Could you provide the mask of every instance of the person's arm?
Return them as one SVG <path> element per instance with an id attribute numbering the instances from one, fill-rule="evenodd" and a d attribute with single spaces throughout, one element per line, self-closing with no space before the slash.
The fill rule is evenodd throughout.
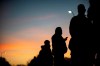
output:
<path id="1" fill-rule="evenodd" d="M 76 23 L 77 19 L 76 16 L 72 18 L 70 22 L 69 28 L 69 32 L 71 36 L 72 37 L 76 36 L 76 26 L 77 28 Z"/>
<path id="2" fill-rule="evenodd" d="M 66 41 L 68 37 L 67 37 L 63 39 L 65 40 Z"/>

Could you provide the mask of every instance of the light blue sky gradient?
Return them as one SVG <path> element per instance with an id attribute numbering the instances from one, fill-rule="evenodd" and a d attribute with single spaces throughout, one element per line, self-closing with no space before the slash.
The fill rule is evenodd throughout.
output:
<path id="1" fill-rule="evenodd" d="M 73 11 L 76 16 L 77 14 L 77 5 L 80 4 L 84 4 L 87 10 L 89 6 L 88 1 L 89 0 L 3 0 L 5 1 L 1 1 L 0 14 L 1 12 L 0 19 L 0 24 L 1 28 L 0 29 L 1 35 L 2 37 L 10 35 L 15 35 L 15 33 L 19 31 L 28 29 L 29 28 L 40 28 L 40 30 L 44 30 L 49 33 L 52 34 L 53 31 L 54 33 L 55 28 L 59 26 L 63 27 L 61 28 L 65 30 L 67 31 L 64 31 L 64 35 L 65 33 L 67 37 L 69 34 L 69 30 L 68 32 L 69 27 L 70 19 L 74 16 L 66 11 L 71 10 Z M 27 33 L 26 35 L 28 35 Z"/>

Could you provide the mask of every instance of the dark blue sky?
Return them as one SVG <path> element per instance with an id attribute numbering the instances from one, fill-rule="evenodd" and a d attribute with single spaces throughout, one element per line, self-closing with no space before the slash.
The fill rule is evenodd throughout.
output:
<path id="1" fill-rule="evenodd" d="M 1 29 L 4 31 L 15 31 L 21 29 L 30 28 L 28 27 L 37 26 L 35 27 L 40 26 L 38 27 L 42 26 L 46 26 L 44 28 L 49 25 L 51 25 L 52 28 L 53 26 L 52 27 L 53 22 L 55 25 L 55 23 L 61 25 L 59 24 L 63 24 L 64 27 L 65 25 L 68 26 L 69 24 L 70 18 L 71 20 L 72 15 L 67 12 L 68 10 L 72 10 L 76 16 L 77 14 L 77 5 L 81 3 L 85 5 L 86 9 L 88 8 L 88 0 L 4 0 L 1 5 L 1 12 L 0 12 L 2 15 L 0 16 L 0 20 L 2 21 L 0 21 L 3 28 Z M 47 17 L 48 15 L 48 20 L 44 19 L 37 19 L 40 18 Z M 56 24 L 55 28 L 57 26 Z M 59 22 L 56 21 L 58 20 Z M 27 21 L 28 20 L 30 21 Z"/>

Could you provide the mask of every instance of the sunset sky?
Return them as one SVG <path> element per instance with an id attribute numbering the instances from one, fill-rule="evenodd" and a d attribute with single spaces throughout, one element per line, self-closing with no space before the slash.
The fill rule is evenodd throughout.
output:
<path id="1" fill-rule="evenodd" d="M 40 50 L 41 45 L 43 45 L 45 40 L 50 40 L 51 42 L 51 38 L 55 31 L 55 28 L 58 27 L 62 27 L 63 33 L 62 37 L 69 37 L 66 43 L 68 47 L 68 42 L 70 38 L 69 29 L 70 20 L 73 16 L 73 15 L 68 13 L 69 10 L 72 10 L 75 15 L 77 15 L 77 5 L 80 4 L 84 4 L 87 10 L 89 6 L 88 1 L 89 0 L 0 0 L 0 56 L 2 56 L 6 58 L 11 64 L 26 64 L 35 56 L 37 56 Z M 65 55 L 65 57 L 70 57 L 70 51 L 68 51 Z"/>

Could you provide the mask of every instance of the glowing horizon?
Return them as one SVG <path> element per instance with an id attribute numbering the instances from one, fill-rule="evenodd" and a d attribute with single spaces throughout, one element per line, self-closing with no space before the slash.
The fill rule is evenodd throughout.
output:
<path id="1" fill-rule="evenodd" d="M 22 41 L 23 42 L 19 41 L 18 43 L 18 40 L 13 40 L 15 43 L 13 44 L 1 44 L 0 49 L 1 51 L 2 49 L 3 54 L 2 52 L 2 57 L 5 57 L 10 64 L 16 64 L 14 65 L 21 64 L 27 64 L 32 58 L 33 60 L 33 57 L 38 55 L 41 48 L 41 45 L 43 45 L 44 41 L 42 43 L 42 41 L 37 43 L 38 46 L 35 45 L 34 47 L 34 45 L 35 43 L 31 41 L 32 42 L 28 42 Z M 70 52 L 68 49 L 68 51 L 65 55 L 65 57 L 66 57 L 70 58 Z M 68 43 L 70 38 L 70 36 L 66 42 L 66 43 L 68 47 Z M 16 43 L 17 42 L 17 45 Z M 50 44 L 51 46 L 51 43 Z M 18 60 L 15 60 L 16 59 Z"/>

